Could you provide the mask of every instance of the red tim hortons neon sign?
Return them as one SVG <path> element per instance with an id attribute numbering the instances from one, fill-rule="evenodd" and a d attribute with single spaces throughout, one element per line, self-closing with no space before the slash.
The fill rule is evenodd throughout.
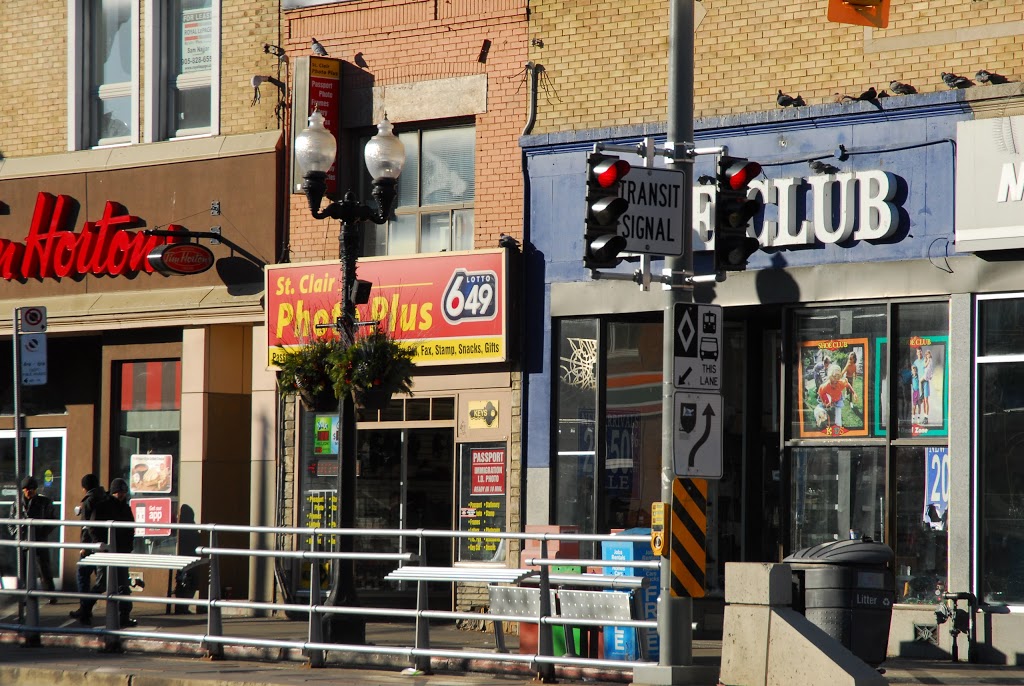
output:
<path id="1" fill-rule="evenodd" d="M 147 260 L 148 254 L 159 245 L 174 243 L 183 240 L 170 237 L 147 236 L 143 232 L 124 230 L 143 225 L 139 218 L 128 214 L 126 208 L 113 201 L 106 201 L 102 217 L 96 222 L 85 221 L 80 232 L 75 233 L 70 216 L 75 201 L 68 196 L 39 192 L 28 233 L 23 242 L 0 238 L 0 277 L 6 280 L 93 275 L 119 276 L 141 271 L 151 273 L 155 270 Z M 171 224 L 167 229 L 176 230 L 181 228 Z"/>

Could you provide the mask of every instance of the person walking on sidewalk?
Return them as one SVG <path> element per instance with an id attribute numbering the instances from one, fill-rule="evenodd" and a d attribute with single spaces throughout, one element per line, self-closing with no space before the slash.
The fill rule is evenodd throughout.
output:
<path id="1" fill-rule="evenodd" d="M 114 521 L 129 522 L 134 522 L 133 512 L 128 502 L 128 483 L 122 478 L 115 478 L 110 485 L 109 494 L 111 515 Z M 114 551 L 118 553 L 133 553 L 134 546 L 135 528 L 117 527 L 112 529 Z M 116 567 L 118 595 L 130 595 L 129 572 L 127 567 Z M 135 626 L 137 622 L 129 616 L 134 605 L 128 601 L 119 601 L 120 628 Z"/>
<path id="2" fill-rule="evenodd" d="M 21 481 L 22 505 L 20 516 L 25 519 L 57 519 L 56 511 L 51 499 L 44 495 L 38 493 L 38 482 L 33 476 L 27 476 Z M 53 525 L 12 525 L 8 526 L 11 537 L 17 537 L 20 529 L 20 537 L 22 541 L 46 541 L 55 528 Z M 36 570 L 44 590 L 55 592 L 49 548 L 35 548 L 35 555 L 37 566 Z M 24 576 L 23 582 L 27 581 L 28 548 L 19 548 L 20 567 Z M 56 604 L 56 598 L 50 597 L 49 604 Z"/>
<path id="3" fill-rule="evenodd" d="M 106 493 L 99 483 L 98 477 L 91 472 L 82 477 L 81 485 L 85 494 L 76 510 L 82 521 L 106 521 L 112 519 L 110 501 Z M 103 592 L 105 583 L 105 568 L 101 566 L 81 565 L 77 566 L 77 589 L 79 593 L 96 593 Z M 83 543 L 107 543 L 108 527 L 99 526 L 82 526 L 81 539 Z M 96 598 L 81 598 L 78 610 L 72 611 L 68 614 L 84 625 L 91 625 L 92 609 L 96 602 Z M 92 551 L 83 550 L 80 555 L 84 560 Z M 90 585 L 90 579 L 95 575 L 95 582 Z"/>

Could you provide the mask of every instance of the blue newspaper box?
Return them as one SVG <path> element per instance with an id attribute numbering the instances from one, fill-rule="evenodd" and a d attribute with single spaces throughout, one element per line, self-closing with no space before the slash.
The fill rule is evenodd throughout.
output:
<path id="1" fill-rule="evenodd" d="M 622 562 L 621 566 L 604 566 L 604 573 L 610 575 L 645 576 L 649 579 L 647 587 L 637 592 L 643 594 L 643 619 L 656 620 L 658 598 L 660 591 L 660 581 L 659 570 L 631 567 L 628 563 L 632 561 L 655 560 L 649 541 L 650 529 L 644 528 L 632 528 L 620 533 L 628 535 L 645 535 L 648 540 L 643 543 L 607 541 L 602 542 L 602 559 L 606 561 Z M 604 627 L 604 654 L 607 659 L 640 660 L 640 655 L 636 629 L 631 627 Z M 655 630 L 647 630 L 649 658 L 657 661 L 659 654 L 659 636 Z"/>

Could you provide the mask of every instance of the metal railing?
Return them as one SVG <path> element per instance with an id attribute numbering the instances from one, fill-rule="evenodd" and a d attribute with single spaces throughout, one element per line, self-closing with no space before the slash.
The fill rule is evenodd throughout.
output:
<path id="1" fill-rule="evenodd" d="M 105 544 L 30 540 L 36 526 L 60 527 L 64 539 L 68 531 L 80 527 L 137 528 L 137 523 L 0 518 L 0 527 L 26 527 L 27 534 L 22 541 L 20 528 L 13 540 L 0 540 L 0 546 L 24 549 L 24 580 L 15 588 L 0 588 L 0 597 L 14 598 L 19 604 L 19 622 L 0 622 L 0 631 L 16 632 L 37 645 L 42 634 L 81 634 L 101 637 L 105 649 L 116 649 L 125 638 L 195 643 L 210 656 L 223 656 L 225 645 L 300 650 L 314 668 L 326 665 L 325 655 L 338 652 L 398 656 L 417 669 L 429 672 L 431 658 L 496 661 L 525 664 L 544 681 L 553 679 L 556 667 L 632 670 L 636 665 L 652 663 L 553 654 L 552 628 L 558 624 L 585 627 L 620 626 L 657 632 L 656 619 L 561 619 L 549 603 L 553 577 L 558 585 L 573 585 L 564 574 L 551 575 L 551 565 L 622 567 L 658 569 L 659 561 L 553 558 L 548 555 L 548 541 L 642 543 L 650 541 L 647 536 L 552 533 L 474 532 L 419 529 L 359 529 L 246 526 L 242 525 L 161 523 L 160 528 L 192 532 L 206 537 L 207 545 L 198 545 L 193 552 L 210 562 L 206 598 L 123 594 L 117 585 L 114 567 L 108 569 L 106 594 L 38 589 L 33 549 L 80 549 L 88 551 L 105 550 Z M 540 568 L 530 574 L 530 582 L 539 585 L 541 607 L 537 617 L 518 616 L 427 609 L 427 580 L 416 582 L 416 608 L 327 606 L 321 603 L 320 561 L 389 561 L 406 566 L 427 559 L 427 543 L 438 538 L 449 542 L 462 538 L 482 538 L 506 541 L 539 541 L 540 556 L 520 560 L 524 566 Z M 265 602 L 222 598 L 220 560 L 233 557 L 310 561 L 309 603 Z M 536 654 L 515 654 L 480 650 L 435 648 L 430 645 L 429 624 L 430 620 L 481 620 L 537 623 L 539 629 Z M 412 645 L 395 646 L 324 642 L 323 621 L 333 615 L 351 615 L 388 622 L 400 617 L 415 621 Z M 280 536 L 335 541 L 344 536 L 394 539 L 396 552 L 339 552 L 311 550 L 269 550 L 218 546 L 219 534 L 271 534 L 266 540 L 282 540 Z M 118 603 L 204 607 L 207 616 L 205 634 L 121 628 L 118 623 Z M 277 612 L 307 614 L 307 640 L 300 641 L 225 634 L 222 619 L 225 609 L 237 613 Z M 44 626 L 40 623 L 39 600 L 52 597 L 75 600 L 90 598 L 108 602 L 104 627 Z M 459 570 L 488 563 L 454 563 L 451 578 L 430 580 L 459 584 Z M 411 541 L 417 542 L 417 554 L 399 550 Z M 586 587 L 585 575 L 578 579 Z M 589 587 L 602 586 L 594 580 Z M 137 568 L 154 568 L 140 563 Z"/>

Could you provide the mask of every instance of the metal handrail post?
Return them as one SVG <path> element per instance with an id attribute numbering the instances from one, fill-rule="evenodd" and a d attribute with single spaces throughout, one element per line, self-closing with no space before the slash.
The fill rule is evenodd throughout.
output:
<path id="1" fill-rule="evenodd" d="M 217 602 L 221 599 L 221 583 L 219 567 L 219 557 L 211 554 L 210 561 L 208 598 L 209 602 L 207 621 L 207 636 L 219 637 L 223 635 L 222 620 L 222 611 Z M 211 658 L 218 659 L 223 657 L 223 644 L 219 642 L 204 641 L 203 647 Z M 216 529 L 211 529 L 209 533 L 209 544 L 211 548 L 216 547 Z"/>
<path id="2" fill-rule="evenodd" d="M 321 575 L 321 559 L 311 558 L 310 564 L 309 612 L 308 617 L 308 644 L 323 644 L 323 620 L 314 610 L 320 605 Z M 309 667 L 314 668 L 321 668 L 325 666 L 325 652 L 321 649 L 307 649 L 306 654 L 309 659 Z M 312 535 L 311 552 L 318 553 L 318 535 Z"/>
<path id="3" fill-rule="evenodd" d="M 119 589 L 117 582 L 117 576 L 118 567 L 109 564 L 106 568 L 106 594 L 105 627 L 108 632 L 117 632 L 120 628 L 119 602 L 114 596 L 118 595 Z M 119 652 L 121 647 L 120 636 L 109 634 L 104 635 L 102 652 Z M 112 527 L 107 525 L 107 538 L 108 542 L 115 533 Z M 102 567 L 96 567 L 97 571 Z"/>
<path id="4" fill-rule="evenodd" d="M 30 548 L 18 548 L 19 559 L 24 554 L 26 562 L 24 566 L 27 595 L 25 601 L 25 616 L 26 626 L 34 628 L 40 626 L 40 622 L 38 602 L 38 597 L 30 593 L 36 589 L 36 551 Z M 40 635 L 35 632 L 25 632 L 26 645 L 36 646 L 40 645 Z M 29 523 L 28 534 L 28 539 L 32 540 L 32 525 Z"/>
<path id="5" fill-rule="evenodd" d="M 550 586 L 549 569 L 547 565 L 540 565 L 540 580 L 539 587 L 540 593 L 538 631 L 538 654 L 543 657 L 554 657 L 553 640 L 553 627 L 542 620 L 552 615 L 550 596 Z M 549 662 L 541 662 L 538 666 L 537 678 L 544 683 L 555 683 L 554 664 Z M 540 541 L 542 559 L 548 557 L 548 545 L 546 537 L 542 537 Z"/>
<path id="6" fill-rule="evenodd" d="M 423 616 L 422 612 L 428 610 L 428 589 L 426 580 L 417 581 L 416 603 L 417 613 L 415 621 L 415 648 L 427 650 L 430 646 L 429 629 L 429 619 Z M 417 655 L 414 659 L 415 668 L 427 674 L 430 670 L 430 656 Z M 426 538 L 420 534 L 418 548 L 419 564 L 423 565 L 426 560 Z"/>

